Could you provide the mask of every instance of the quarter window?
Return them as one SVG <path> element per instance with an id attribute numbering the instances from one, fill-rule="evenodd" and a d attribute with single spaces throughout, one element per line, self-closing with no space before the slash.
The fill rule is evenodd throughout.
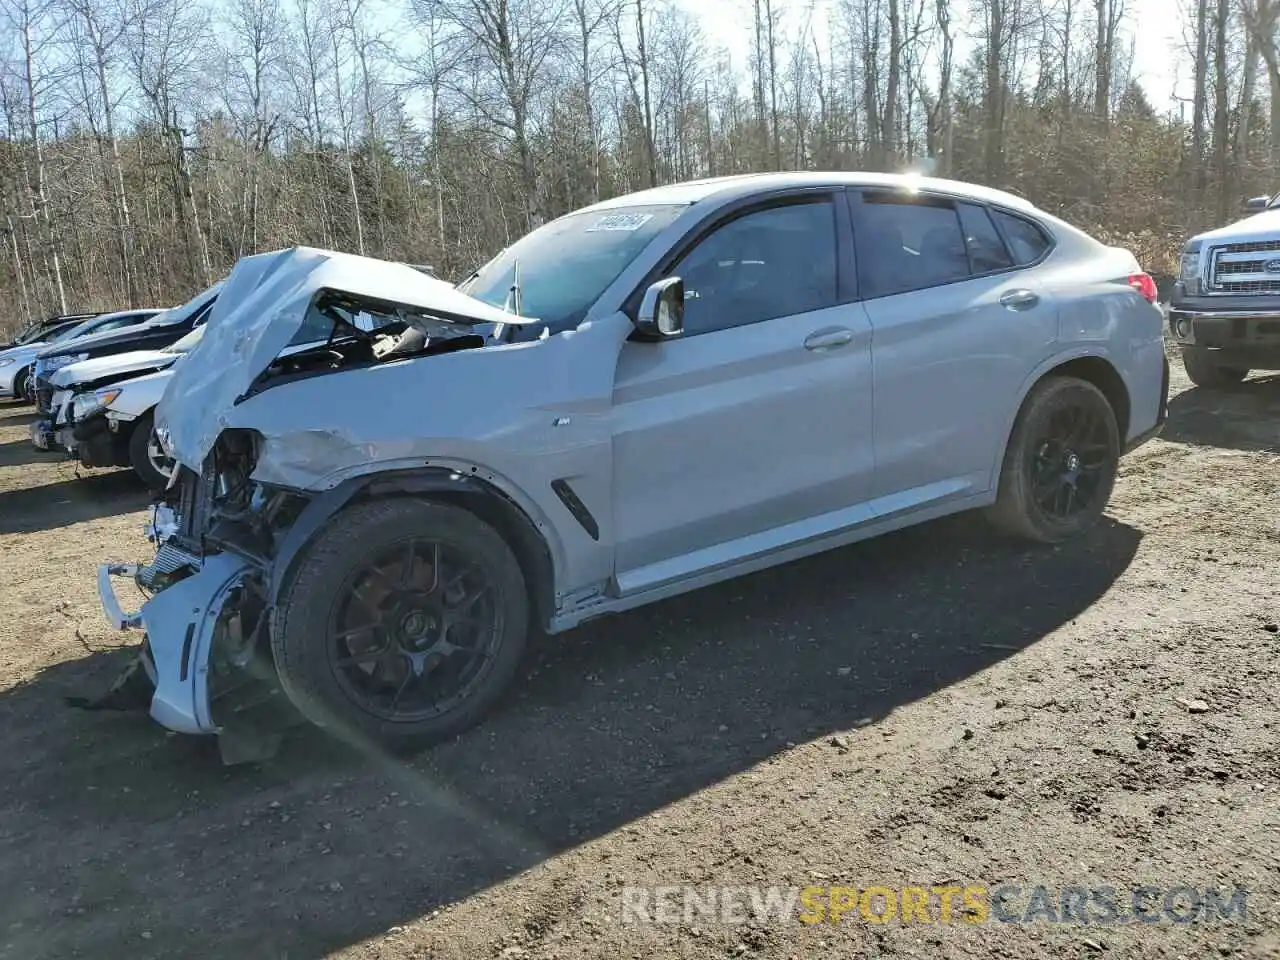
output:
<path id="1" fill-rule="evenodd" d="M 958 209 L 974 273 L 983 274 L 1008 269 L 1013 266 L 1013 262 L 999 234 L 995 228 L 985 208 L 963 202 Z"/>
<path id="2" fill-rule="evenodd" d="M 1024 218 L 1000 211 L 994 211 L 994 217 L 1008 240 L 1013 254 L 1015 263 L 1020 266 L 1032 263 L 1040 259 L 1050 247 L 1050 240 L 1039 226 Z"/>
<path id="3" fill-rule="evenodd" d="M 903 293 L 966 279 L 971 275 L 965 239 L 956 208 L 948 199 L 867 192 L 856 208 L 855 234 L 861 289 L 868 298 Z"/>
<path id="4" fill-rule="evenodd" d="M 687 334 L 703 333 L 826 308 L 837 303 L 837 263 L 834 206 L 828 197 L 820 201 L 790 203 L 750 212 L 723 224 L 697 243 L 670 272 L 682 278 L 685 289 L 684 327 Z"/>

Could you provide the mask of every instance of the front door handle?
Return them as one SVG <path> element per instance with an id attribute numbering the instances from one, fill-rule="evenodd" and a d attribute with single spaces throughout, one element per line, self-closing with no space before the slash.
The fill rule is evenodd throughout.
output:
<path id="1" fill-rule="evenodd" d="M 804 347 L 809 350 L 816 351 L 830 350 L 846 345 L 852 341 L 854 336 L 852 331 L 846 328 L 837 327 L 819 329 L 810 334 L 804 341 Z"/>
<path id="2" fill-rule="evenodd" d="M 1029 309 L 1037 305 L 1040 299 L 1038 295 L 1028 289 L 1016 289 L 1007 292 L 999 298 L 1001 305 L 1011 310 L 1017 311 Z"/>

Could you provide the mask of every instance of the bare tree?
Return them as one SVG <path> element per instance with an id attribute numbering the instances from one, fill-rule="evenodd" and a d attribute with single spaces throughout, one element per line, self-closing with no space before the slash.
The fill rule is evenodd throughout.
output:
<path id="1" fill-rule="evenodd" d="M 40 102 L 48 92 L 47 61 L 50 55 L 55 27 L 55 7 L 47 0 L 5 0 L 2 8 L 4 17 L 16 36 L 19 49 L 19 77 L 23 91 L 26 127 L 25 133 L 30 138 L 32 164 L 26 175 L 30 214 L 40 229 L 43 248 L 49 264 L 49 273 L 60 311 L 67 312 L 67 298 L 62 272 L 59 241 L 53 229 L 50 215 L 45 154 L 39 120 Z"/>

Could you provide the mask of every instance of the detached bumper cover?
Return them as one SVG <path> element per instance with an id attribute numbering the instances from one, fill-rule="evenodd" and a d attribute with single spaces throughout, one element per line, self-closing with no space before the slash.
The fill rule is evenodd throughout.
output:
<path id="1" fill-rule="evenodd" d="M 249 569 L 248 563 L 227 552 L 206 557 L 200 571 L 162 590 L 135 611 L 123 611 L 114 593 L 113 577 L 134 577 L 140 568 L 126 564 L 107 564 L 99 568 L 98 585 L 101 605 L 109 622 L 118 629 L 142 627 L 147 635 L 148 668 L 156 687 L 150 706 L 150 716 L 167 729 L 190 734 L 211 734 L 219 731 L 211 715 L 208 692 L 209 659 L 217 619 L 228 593 Z"/>

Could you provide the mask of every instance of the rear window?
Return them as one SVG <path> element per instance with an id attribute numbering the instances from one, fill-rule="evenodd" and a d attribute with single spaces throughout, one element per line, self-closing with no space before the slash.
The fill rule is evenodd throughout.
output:
<path id="1" fill-rule="evenodd" d="M 1009 243 L 1016 265 L 1021 266 L 1037 261 L 1050 249 L 1051 241 L 1041 227 L 1029 220 L 1003 211 L 994 211 L 993 214 Z"/>

